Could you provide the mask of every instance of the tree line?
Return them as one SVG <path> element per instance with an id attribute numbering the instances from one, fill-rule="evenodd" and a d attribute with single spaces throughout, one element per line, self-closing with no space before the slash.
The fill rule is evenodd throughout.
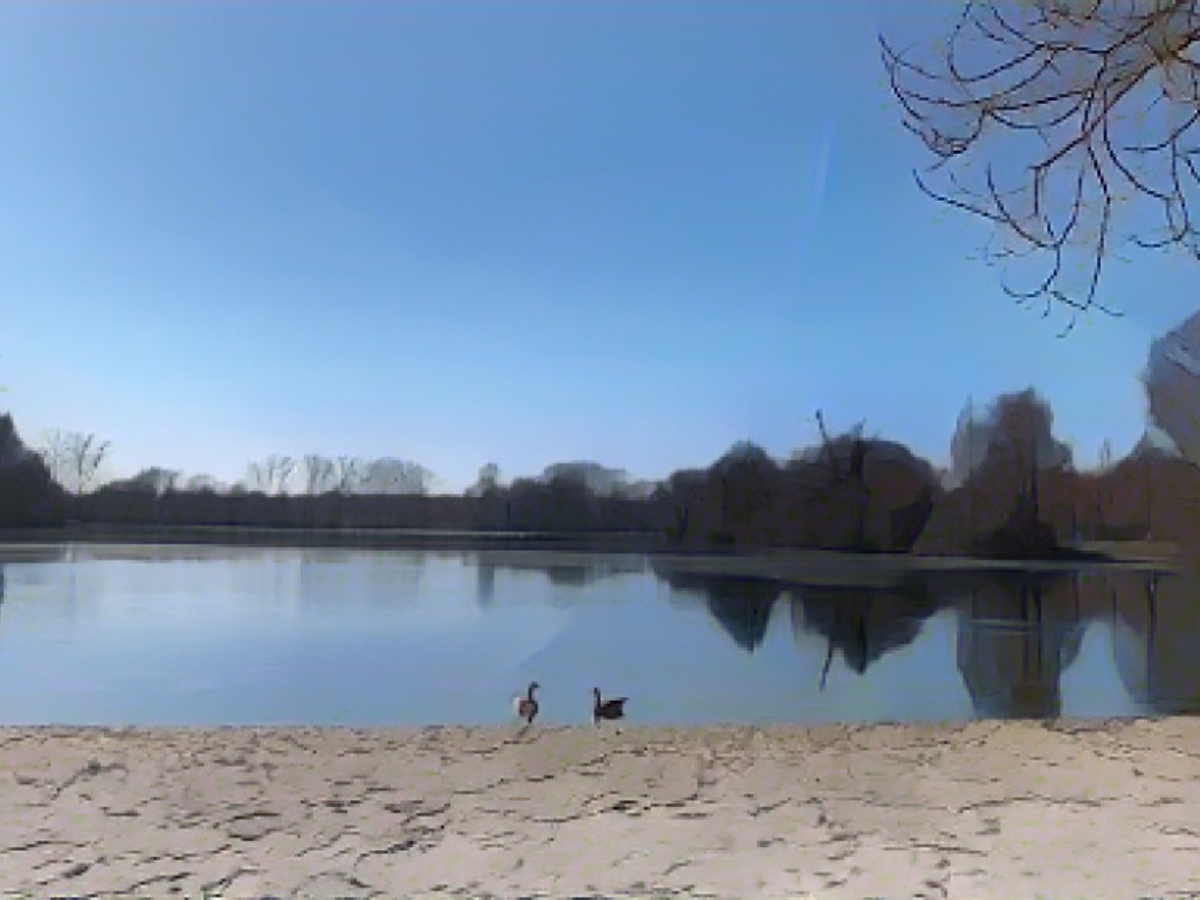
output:
<path id="1" fill-rule="evenodd" d="M 682 549 L 818 548 L 867 552 L 917 552 L 1012 556 L 1046 555 L 1074 542 L 1155 538 L 1188 541 L 1200 528 L 1200 472 L 1169 445 L 1146 436 L 1125 459 L 1113 462 L 1111 448 L 1102 449 L 1100 466 L 1087 472 L 1075 468 L 1071 447 L 1053 434 L 1053 416 L 1048 404 L 1031 389 L 1001 396 L 985 408 L 965 407 L 950 442 L 950 465 L 940 469 L 897 442 L 866 434 L 861 424 L 834 434 L 818 412 L 819 441 L 780 462 L 751 442 L 739 442 L 706 469 L 678 470 L 660 482 L 635 482 L 623 471 L 585 462 L 554 464 L 539 475 L 505 483 L 496 464 L 487 464 L 463 495 L 432 494 L 433 473 L 419 464 L 390 457 L 375 460 L 310 454 L 299 459 L 277 455 L 250 464 L 244 480 L 228 488 L 209 478 L 156 467 L 100 486 L 94 482 L 111 450 L 109 443 L 90 435 L 53 431 L 39 449 L 26 448 L 9 416 L 0 417 L 0 526 L 54 526 L 73 521 L 98 525 L 203 526 L 342 529 L 399 528 L 567 533 L 634 532 L 656 536 L 666 546 Z"/>

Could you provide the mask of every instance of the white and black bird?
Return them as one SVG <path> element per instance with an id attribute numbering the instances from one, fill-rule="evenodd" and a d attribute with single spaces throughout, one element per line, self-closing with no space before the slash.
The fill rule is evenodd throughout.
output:
<path id="1" fill-rule="evenodd" d="M 624 718 L 624 706 L 628 699 L 625 697 L 603 700 L 599 687 L 593 689 L 594 696 L 593 723 L 597 728 L 602 720 L 618 720 Z"/>
<path id="2" fill-rule="evenodd" d="M 525 720 L 527 724 L 532 724 L 538 712 L 539 706 L 534 696 L 535 692 L 540 686 L 536 681 L 530 683 L 526 697 L 516 696 L 512 697 L 512 705 L 514 713 L 517 717 Z"/>

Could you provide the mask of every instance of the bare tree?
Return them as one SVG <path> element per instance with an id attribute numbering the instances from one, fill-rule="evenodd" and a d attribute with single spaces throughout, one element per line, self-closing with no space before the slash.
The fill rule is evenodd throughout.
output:
<path id="1" fill-rule="evenodd" d="M 933 62 L 919 62 L 880 39 L 891 88 L 903 108 L 905 126 L 919 137 L 936 158 L 925 177 L 915 172 L 919 188 L 937 200 L 980 217 L 995 226 L 984 257 L 1005 268 L 1004 290 L 1020 301 L 1044 300 L 1047 315 L 1054 300 L 1070 308 L 1069 331 L 1078 312 L 1094 307 L 1116 313 L 1095 298 L 1104 261 L 1122 244 L 1178 248 L 1200 259 L 1200 230 L 1194 217 L 1200 198 L 1200 15 L 1196 0 L 969 0 L 948 39 L 937 42 Z M 1007 282 L 1013 266 L 1037 266 L 1023 287 Z"/>
<path id="2" fill-rule="evenodd" d="M 354 493 L 361 484 L 365 468 L 362 460 L 355 457 L 341 456 L 336 461 L 336 490 L 340 493 L 345 494 Z"/>
<path id="3" fill-rule="evenodd" d="M 48 432 L 40 452 L 42 457 L 53 476 L 64 488 L 78 496 L 90 489 L 103 462 L 108 457 L 111 446 L 109 442 L 99 440 L 95 435 L 54 429 Z"/>
<path id="4" fill-rule="evenodd" d="M 1112 487 L 1108 479 L 1113 467 L 1113 454 L 1111 442 L 1106 438 L 1102 443 L 1098 456 L 1098 460 L 1095 499 L 1095 515 L 1096 529 L 1104 530 L 1107 511 L 1112 502 Z"/>
<path id="5" fill-rule="evenodd" d="M 967 403 L 959 415 L 956 429 L 951 442 L 951 460 L 950 473 L 951 485 L 955 487 L 968 482 L 985 460 L 991 433 L 991 428 L 979 429 L 972 397 L 968 399 Z"/>
<path id="6" fill-rule="evenodd" d="M 431 471 L 414 462 L 393 458 L 382 458 L 370 461 L 361 474 L 360 489 L 366 493 L 379 494 L 426 494 L 434 477 Z"/>
<path id="7" fill-rule="evenodd" d="M 317 454 L 309 454 L 304 457 L 304 464 L 306 480 L 306 492 L 310 495 L 317 495 L 333 488 L 335 480 L 335 464 L 333 460 Z"/>
<path id="8" fill-rule="evenodd" d="M 474 497 L 486 496 L 500 490 L 501 484 L 501 472 L 499 466 L 494 463 L 488 463 L 480 468 L 477 481 L 465 490 L 465 496 Z"/>
<path id="9" fill-rule="evenodd" d="M 252 491 L 261 491 L 265 493 L 285 493 L 290 478 L 296 466 L 296 461 L 288 455 L 272 455 L 260 462 L 253 462 L 248 467 L 245 481 L 248 489 Z"/>

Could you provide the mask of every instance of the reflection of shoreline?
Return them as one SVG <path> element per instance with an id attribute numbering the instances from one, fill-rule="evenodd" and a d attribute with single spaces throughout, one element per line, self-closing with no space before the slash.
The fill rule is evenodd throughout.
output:
<path id="1" fill-rule="evenodd" d="M 911 574 L 891 587 L 843 585 L 834 586 L 681 572 L 654 562 L 652 569 L 672 589 L 701 599 L 711 617 L 740 650 L 753 654 L 764 641 L 774 606 L 786 595 L 791 613 L 793 639 L 798 646 L 808 634 L 824 636 L 828 647 L 819 685 L 823 688 L 836 652 L 848 670 L 861 676 L 886 655 L 917 641 L 927 620 L 945 610 L 954 610 L 958 619 L 955 655 L 958 671 L 978 718 L 997 719 L 1028 718 L 1053 719 L 1062 715 L 1062 679 L 1077 658 L 1089 626 L 1103 619 L 1113 625 L 1109 630 L 1115 667 L 1129 697 L 1151 710 L 1168 714 L 1200 710 L 1200 619 L 1200 581 L 1185 575 L 1162 576 L 1133 571 L 1095 575 L 1026 572 Z"/>
<path id="2" fill-rule="evenodd" d="M 1181 574 L 1160 576 L 1150 592 L 1145 570 L 1075 567 L 1063 572 L 984 572 L 951 565 L 932 573 L 874 558 L 869 565 L 851 566 L 845 554 L 749 558 L 672 557 L 561 551 L 449 551 L 396 550 L 380 553 L 357 547 L 235 547 L 213 544 L 0 544 L 0 562 L 51 562 L 77 551 L 81 563 L 101 559 L 279 560 L 299 582 L 279 587 L 279 579 L 253 587 L 304 602 L 341 593 L 384 605 L 419 600 L 421 571 L 436 560 L 457 559 L 445 568 L 449 580 L 435 590 L 473 594 L 479 606 L 507 605 L 511 589 L 522 603 L 534 597 L 557 608 L 569 608 L 581 594 L 575 590 L 607 578 L 637 575 L 637 592 L 649 586 L 639 578 L 651 573 L 674 591 L 697 596 L 710 618 L 741 651 L 755 654 L 767 639 L 780 597 L 789 599 L 794 641 L 811 658 L 815 634 L 824 637 L 825 675 L 836 652 L 849 672 L 863 675 L 886 654 L 919 640 L 924 622 L 948 607 L 959 615 L 955 651 L 959 673 L 980 717 L 1053 717 L 1061 711 L 1061 680 L 1077 655 L 1087 624 L 1102 616 L 1111 623 L 1103 643 L 1111 642 L 1113 674 L 1119 674 L 1127 693 L 1148 710 L 1171 713 L 1200 710 L 1200 609 L 1200 581 Z M 334 573 L 319 563 L 359 564 L 368 561 L 360 577 L 327 591 L 324 587 Z M 766 578 L 727 574 L 729 569 L 791 570 L 799 578 Z M 594 594 L 606 603 L 619 601 L 628 589 L 620 580 Z M 512 572 L 539 574 L 513 589 Z M 0 565 L 0 604 L 4 598 L 5 578 L 14 572 Z M 476 569 L 465 581 L 461 568 Z M 543 577 L 553 590 L 537 586 Z"/>

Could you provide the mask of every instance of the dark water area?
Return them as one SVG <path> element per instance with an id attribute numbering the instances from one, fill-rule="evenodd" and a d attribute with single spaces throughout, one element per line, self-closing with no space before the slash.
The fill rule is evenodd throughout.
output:
<path id="1" fill-rule="evenodd" d="M 1037 571 L 895 572 L 864 587 L 854 566 L 807 581 L 801 571 L 784 580 L 695 573 L 685 561 L 626 554 L 67 544 L 0 547 L 0 724 L 199 725 L 299 724 L 364 726 L 503 723 L 511 720 L 510 698 L 534 679 L 542 685 L 540 723 L 589 723 L 592 686 L 627 697 L 630 723 L 678 725 L 966 720 L 971 718 L 1161 716 L 1200 710 L 1200 579 L 1193 576 L 1115 569 Z"/>

